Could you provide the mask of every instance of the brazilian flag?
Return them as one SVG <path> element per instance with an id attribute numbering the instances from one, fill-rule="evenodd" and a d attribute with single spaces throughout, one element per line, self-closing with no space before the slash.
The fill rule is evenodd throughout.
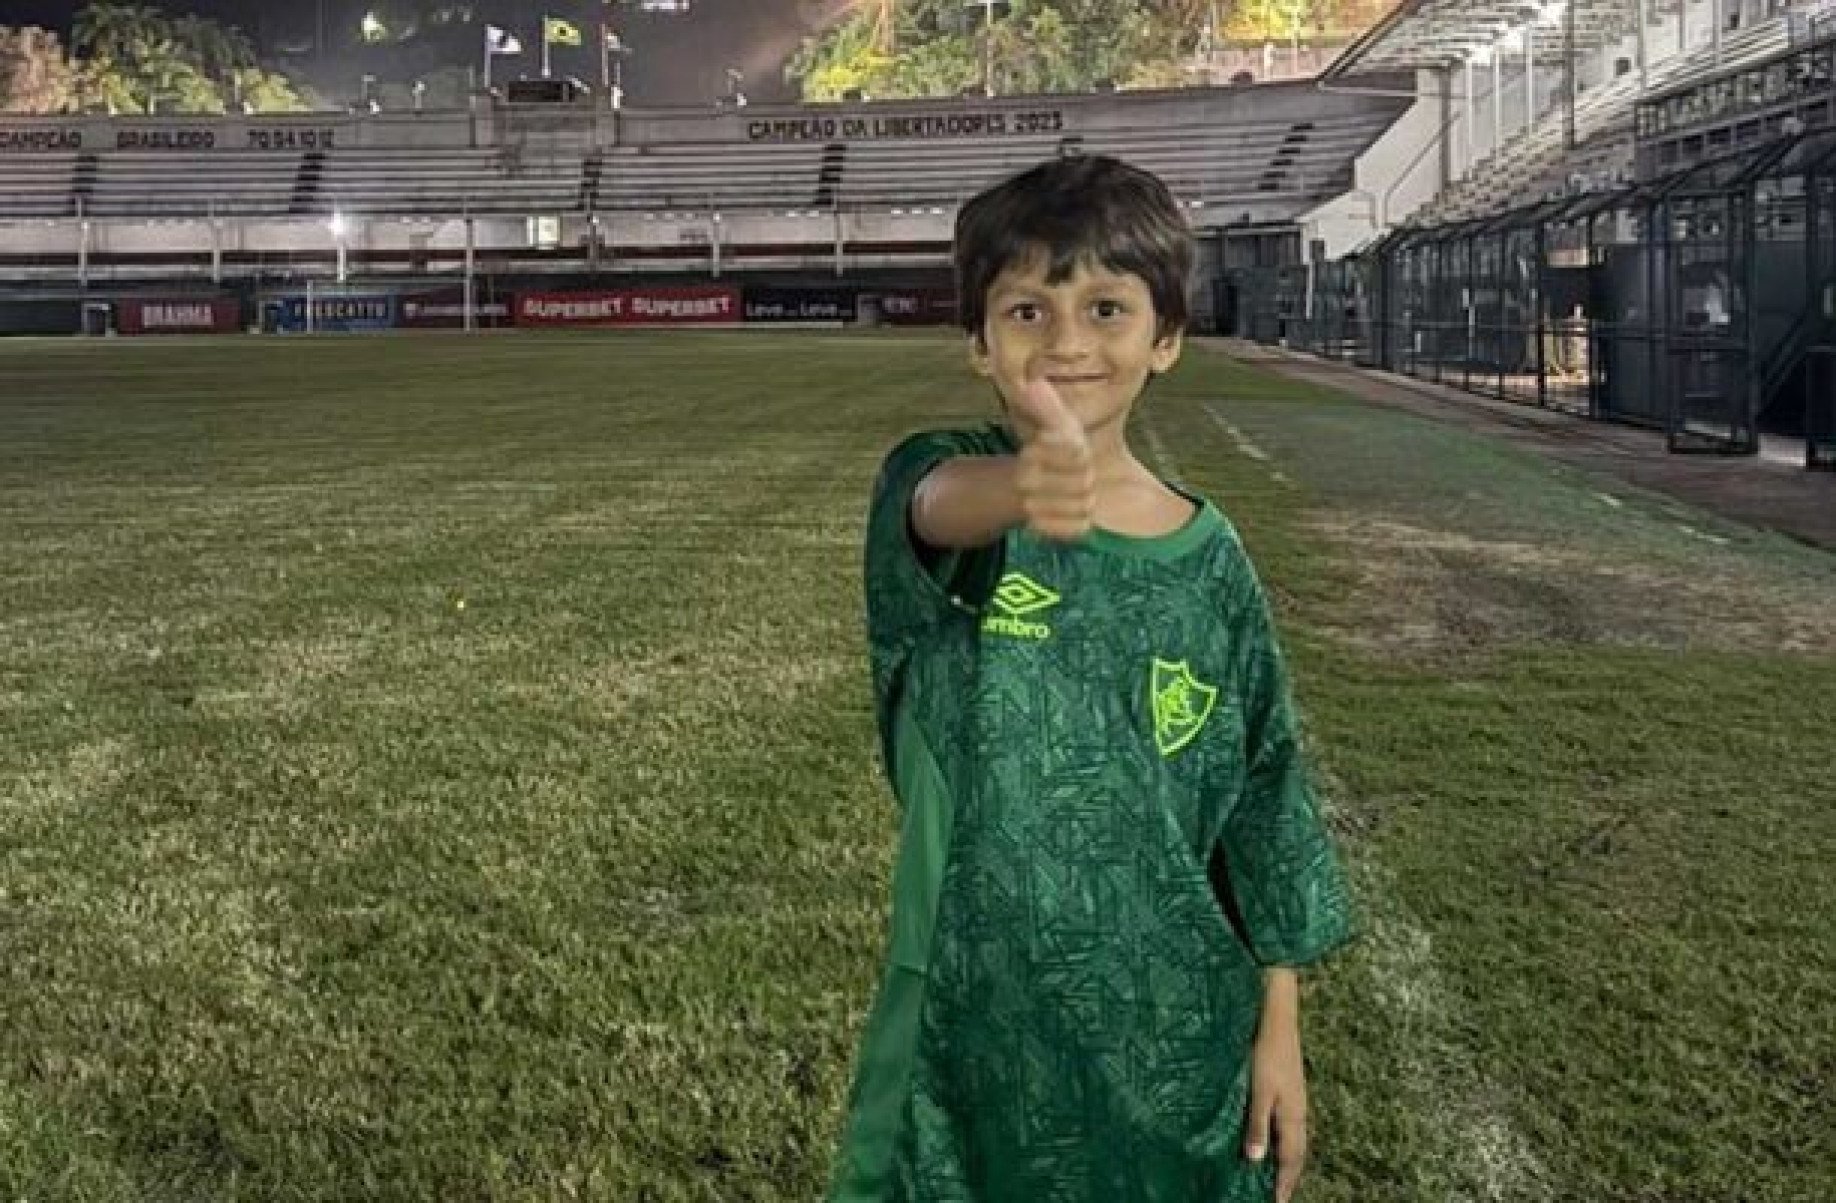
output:
<path id="1" fill-rule="evenodd" d="M 583 44 L 583 36 L 579 27 L 566 20 L 553 17 L 544 17 L 544 40 L 547 44 L 579 47 Z"/>

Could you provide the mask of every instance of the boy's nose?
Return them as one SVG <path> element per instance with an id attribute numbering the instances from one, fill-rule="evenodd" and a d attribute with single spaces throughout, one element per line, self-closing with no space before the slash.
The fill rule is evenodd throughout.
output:
<path id="1" fill-rule="evenodd" d="M 1054 359 L 1073 360 L 1084 357 L 1089 351 L 1089 333 L 1077 322 L 1055 323 L 1047 337 L 1046 353 Z"/>

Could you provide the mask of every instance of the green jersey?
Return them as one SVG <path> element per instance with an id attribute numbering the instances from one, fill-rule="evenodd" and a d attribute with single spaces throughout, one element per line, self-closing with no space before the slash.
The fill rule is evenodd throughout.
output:
<path id="1" fill-rule="evenodd" d="M 1263 967 L 1313 963 L 1352 934 L 1347 891 L 1302 764 L 1284 668 L 1261 588 L 1231 524 L 1203 497 L 1188 525 L 1162 537 L 1135 537 L 1098 529 L 1073 544 L 1050 543 L 1018 528 L 976 553 L 926 555 L 910 535 L 909 503 L 919 480 L 947 457 L 1016 452 L 1011 433 L 999 427 L 913 435 L 889 454 L 873 492 L 865 552 L 867 622 L 877 721 L 886 767 L 903 815 L 886 971 L 866 1024 L 829 1198 L 834 1203 L 1218 1203 L 1272 1199 L 1275 1160 L 1244 1161 L 1250 1056 L 1261 1008 Z"/>

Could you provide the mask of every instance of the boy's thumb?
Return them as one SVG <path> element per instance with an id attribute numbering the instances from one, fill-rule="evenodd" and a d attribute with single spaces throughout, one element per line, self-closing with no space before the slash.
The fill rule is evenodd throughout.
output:
<path id="1" fill-rule="evenodd" d="M 1036 428 L 1038 435 L 1055 433 L 1081 439 L 1083 433 L 1081 425 L 1050 382 L 1041 377 L 1031 377 L 1024 382 L 1015 401 L 1015 409 Z"/>

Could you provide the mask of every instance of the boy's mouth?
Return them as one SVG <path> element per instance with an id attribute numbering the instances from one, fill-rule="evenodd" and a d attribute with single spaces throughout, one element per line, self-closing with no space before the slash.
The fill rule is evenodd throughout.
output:
<path id="1" fill-rule="evenodd" d="M 1081 375 L 1079 376 L 1049 376 L 1048 380 L 1055 385 L 1080 384 L 1091 384 L 1103 382 L 1108 377 L 1100 375 Z"/>

